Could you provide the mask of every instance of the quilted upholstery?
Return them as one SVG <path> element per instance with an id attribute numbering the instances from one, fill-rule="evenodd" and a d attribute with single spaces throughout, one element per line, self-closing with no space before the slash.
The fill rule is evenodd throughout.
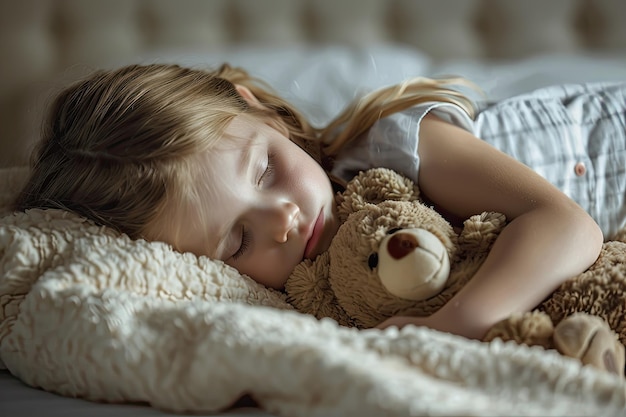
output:
<path id="1" fill-rule="evenodd" d="M 392 42 L 411 46 L 436 58 L 513 58 L 548 52 L 626 51 L 626 27 L 622 21 L 626 13 L 626 2 L 619 0 L 451 0 L 341 0 L 187 0 L 183 3 L 169 0 L 0 0 L 0 167 L 24 161 L 26 144 L 36 135 L 39 124 L 37 109 L 46 98 L 41 92 L 62 72 L 67 74 L 82 69 L 141 56 L 145 51 L 201 47 L 213 51 L 227 50 L 236 45 L 269 45 L 273 46 L 327 44 L 370 45 L 383 42 Z"/>

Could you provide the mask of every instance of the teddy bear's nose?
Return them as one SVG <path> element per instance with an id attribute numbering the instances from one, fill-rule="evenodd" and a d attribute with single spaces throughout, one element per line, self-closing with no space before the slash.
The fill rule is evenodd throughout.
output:
<path id="1" fill-rule="evenodd" d="M 419 246 L 416 237 L 411 234 L 405 233 L 397 233 L 391 237 L 388 243 L 387 249 L 389 254 L 395 259 L 401 259 L 408 254 L 412 252 L 415 248 Z"/>

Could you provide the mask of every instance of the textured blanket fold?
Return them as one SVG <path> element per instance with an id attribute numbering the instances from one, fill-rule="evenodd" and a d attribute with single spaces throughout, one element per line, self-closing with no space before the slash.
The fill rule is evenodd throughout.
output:
<path id="1" fill-rule="evenodd" d="M 422 328 L 357 331 L 295 312 L 280 293 L 263 287 L 220 262 L 176 252 L 165 244 L 132 239 L 60 210 L 30 210 L 25 213 L 11 213 L 6 206 L 24 179 L 25 169 L 4 169 L 0 174 L 0 201 L 4 216 L 0 221 L 0 360 L 14 375 L 30 385 L 65 395 L 105 401 L 142 401 L 159 408 L 176 411 L 210 412 L 226 409 L 243 395 L 249 394 L 267 411 L 283 416 L 540 415 L 626 415 L 626 385 L 616 377 L 582 366 L 578 362 L 541 349 L 496 342 L 485 344 Z"/>

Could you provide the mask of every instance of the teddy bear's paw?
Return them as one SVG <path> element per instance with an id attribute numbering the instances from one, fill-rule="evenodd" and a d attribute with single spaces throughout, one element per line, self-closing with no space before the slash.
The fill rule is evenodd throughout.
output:
<path id="1" fill-rule="evenodd" d="M 579 359 L 583 363 L 623 376 L 625 369 L 625 348 L 619 341 L 616 335 L 604 320 L 588 314 L 578 313 L 566 318 L 555 327 L 554 336 L 554 343 L 557 350 L 563 355 Z"/>
<path id="2" fill-rule="evenodd" d="M 459 237 L 459 243 L 469 248 L 486 248 L 492 244 L 506 224 L 506 218 L 503 214 L 495 212 L 484 212 L 481 214 L 472 216 L 464 222 L 463 229 Z"/>
<path id="3" fill-rule="evenodd" d="M 486 341 L 491 341 L 495 339 L 500 339 L 504 341 L 514 341 L 520 344 L 525 344 L 531 346 L 541 346 L 545 348 L 551 348 L 554 330 L 553 324 L 551 318 L 544 313 L 537 311 L 514 314 L 508 318 L 497 323 L 489 330 L 483 340 Z"/>

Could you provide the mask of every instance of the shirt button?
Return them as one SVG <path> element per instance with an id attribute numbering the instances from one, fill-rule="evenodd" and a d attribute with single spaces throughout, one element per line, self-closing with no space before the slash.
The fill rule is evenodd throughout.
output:
<path id="1" fill-rule="evenodd" d="M 575 173 L 577 176 L 581 176 L 585 174 L 586 172 L 586 167 L 584 163 L 582 162 L 580 162 L 576 164 L 574 168 Z"/>

